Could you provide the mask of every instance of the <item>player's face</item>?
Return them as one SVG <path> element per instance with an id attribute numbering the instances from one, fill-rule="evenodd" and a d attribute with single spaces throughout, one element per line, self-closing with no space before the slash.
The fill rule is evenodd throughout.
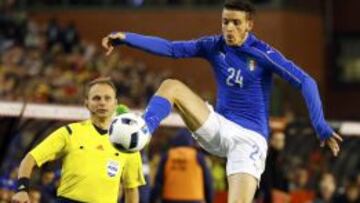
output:
<path id="1" fill-rule="evenodd" d="M 223 9 L 222 16 L 222 30 L 225 41 L 227 45 L 232 46 L 241 46 L 245 40 L 247 35 L 249 31 L 251 31 L 253 25 L 253 21 L 249 16 L 248 12 L 233 10 Z"/>
<path id="2" fill-rule="evenodd" d="M 89 90 L 87 99 L 85 100 L 85 104 L 87 108 L 88 108 L 91 114 L 91 116 L 95 116 L 97 117 L 106 119 L 107 118 L 111 118 L 115 110 L 117 103 L 115 92 L 112 87 L 106 84 L 94 84 Z"/>

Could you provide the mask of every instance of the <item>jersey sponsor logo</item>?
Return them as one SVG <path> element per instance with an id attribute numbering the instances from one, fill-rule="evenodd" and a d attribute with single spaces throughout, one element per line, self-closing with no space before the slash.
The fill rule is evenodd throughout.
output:
<path id="1" fill-rule="evenodd" d="M 107 167 L 107 175 L 110 177 L 114 177 L 116 176 L 118 172 L 120 167 L 119 168 L 119 163 L 116 161 L 110 160 L 109 162 L 108 160 Z"/>

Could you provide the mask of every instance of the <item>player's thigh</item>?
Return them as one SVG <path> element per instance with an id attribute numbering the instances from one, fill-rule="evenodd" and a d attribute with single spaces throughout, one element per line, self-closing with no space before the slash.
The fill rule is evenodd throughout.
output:
<path id="1" fill-rule="evenodd" d="M 177 108 L 181 116 L 188 127 L 191 131 L 195 131 L 203 125 L 207 119 L 210 113 L 210 111 L 207 106 L 204 100 L 202 99 L 187 86 L 183 83 L 177 80 L 171 79 L 166 79 L 162 84 L 156 93 L 156 95 L 162 96 L 168 98 L 166 97 L 171 97 L 172 101 Z"/>
<path id="2" fill-rule="evenodd" d="M 254 176 L 246 173 L 237 173 L 228 176 L 228 182 L 229 186 L 228 195 L 228 203 L 251 203 L 253 200 L 256 190 L 258 181 L 257 180 Z"/>

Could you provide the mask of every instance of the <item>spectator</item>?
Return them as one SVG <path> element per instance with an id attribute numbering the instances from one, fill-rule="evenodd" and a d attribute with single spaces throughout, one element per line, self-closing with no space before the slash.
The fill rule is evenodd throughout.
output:
<path id="1" fill-rule="evenodd" d="M 314 203 L 335 203 L 336 182 L 332 173 L 324 173 L 321 178 L 319 185 L 319 187 L 317 197 Z"/>
<path id="2" fill-rule="evenodd" d="M 314 191 L 312 191 L 309 187 L 309 174 L 306 167 L 300 167 L 296 169 L 295 174 L 295 184 L 293 189 L 290 193 L 291 197 L 291 203 L 300 203 L 309 202 L 313 201 L 315 196 Z"/>
<path id="3" fill-rule="evenodd" d="M 184 203 L 189 202 L 193 203 L 200 202 L 212 203 L 212 181 L 210 172 L 205 162 L 204 155 L 196 150 L 193 145 L 193 140 L 188 130 L 181 130 L 175 137 L 172 142 L 172 145 L 170 149 L 161 159 L 156 176 L 154 188 L 151 195 L 151 202 L 154 203 L 160 197 L 163 203 Z"/>
<path id="4" fill-rule="evenodd" d="M 164 77 L 169 77 L 168 73 L 155 74 L 150 72 L 146 69 L 144 64 L 135 60 L 114 55 L 109 60 L 105 60 L 104 56 L 92 45 L 86 42 L 81 42 L 75 24 L 71 23 L 65 28 L 63 34 L 58 23 L 54 18 L 50 20 L 46 30 L 41 30 L 42 27 L 29 19 L 23 21 L 28 28 L 21 30 L 20 34 L 26 36 L 25 44 L 19 43 L 15 44 L 20 39 L 15 39 L 18 25 L 13 16 L 7 16 L 2 20 L 0 16 L 0 37 L 0 51 L 1 55 L 0 66 L 0 82 L 3 84 L 0 88 L 0 97 L 4 100 L 22 100 L 26 97 L 28 102 L 43 103 L 81 104 L 82 100 L 80 96 L 82 91 L 79 87 L 91 80 L 97 77 L 111 75 L 116 82 L 116 87 L 117 91 L 122 93 L 120 98 L 125 100 L 131 107 L 139 108 L 144 106 L 157 87 Z"/>
<path id="5" fill-rule="evenodd" d="M 284 170 L 284 163 L 285 161 L 282 155 L 285 145 L 285 133 L 281 132 L 276 132 L 272 133 L 270 138 L 269 145 L 268 154 L 267 156 L 264 174 L 262 175 L 262 179 L 260 189 L 264 196 L 264 203 L 268 203 L 272 202 L 273 197 L 272 196 L 272 190 L 275 189 L 284 193 L 288 193 L 288 183 L 286 178 L 286 174 Z"/>
<path id="6" fill-rule="evenodd" d="M 345 190 L 345 194 L 341 195 L 337 200 L 336 202 L 347 203 L 360 203 L 360 194 L 359 188 L 354 180 L 349 180 L 349 182 L 348 182 Z"/>
<path id="7" fill-rule="evenodd" d="M 12 180 L 12 179 L 5 177 L 0 177 L 0 203 L 6 203 L 10 202 L 12 196 L 15 190 L 15 181 Z"/>
<path id="8" fill-rule="evenodd" d="M 60 26 L 59 26 L 57 21 L 55 18 L 51 18 L 49 22 L 46 31 L 47 45 L 47 49 L 50 50 L 52 49 L 54 45 L 60 42 L 61 32 Z"/>
<path id="9" fill-rule="evenodd" d="M 38 188 L 40 190 L 42 202 L 50 203 L 54 203 L 55 201 L 56 194 L 55 175 L 55 171 L 51 168 L 47 168 L 45 167 L 41 174 L 40 180 L 40 184 Z"/>
<path id="10" fill-rule="evenodd" d="M 72 52 L 74 47 L 78 46 L 80 41 L 78 32 L 75 26 L 75 23 L 71 21 L 63 31 L 62 36 L 62 43 L 65 53 L 70 53 Z"/>
<path id="11" fill-rule="evenodd" d="M 227 187 L 226 180 L 227 179 L 225 169 L 225 164 L 224 160 L 214 156 L 211 157 L 211 171 L 213 179 L 213 186 L 215 191 L 218 192 L 222 192 L 226 191 Z"/>

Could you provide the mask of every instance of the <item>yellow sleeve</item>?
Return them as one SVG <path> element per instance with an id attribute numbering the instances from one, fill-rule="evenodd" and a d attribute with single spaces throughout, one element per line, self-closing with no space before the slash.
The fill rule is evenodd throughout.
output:
<path id="1" fill-rule="evenodd" d="M 134 188 L 145 184 L 145 181 L 142 166 L 142 161 L 140 152 L 135 152 L 137 153 L 131 153 L 127 155 L 127 159 L 125 163 L 124 170 L 122 175 L 122 179 L 123 187 L 126 188 Z"/>
<path id="2" fill-rule="evenodd" d="M 41 167 L 44 163 L 49 161 L 54 160 L 63 154 L 66 150 L 66 146 L 68 146 L 69 138 L 69 133 L 66 129 L 66 127 L 61 127 L 52 133 L 47 137 L 38 145 L 33 149 L 29 152 L 35 160 L 38 167 Z"/>

